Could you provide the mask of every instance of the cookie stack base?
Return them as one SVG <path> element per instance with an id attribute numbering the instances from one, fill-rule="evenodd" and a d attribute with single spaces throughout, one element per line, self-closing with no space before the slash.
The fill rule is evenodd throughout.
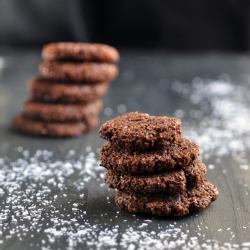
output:
<path id="1" fill-rule="evenodd" d="M 79 136 L 84 133 L 91 130 L 97 126 L 98 122 L 98 118 L 92 120 L 90 119 L 87 121 L 70 122 L 66 123 L 52 122 L 47 122 L 34 120 L 29 118 L 22 114 L 18 115 L 14 118 L 13 123 L 14 129 L 20 132 L 32 135 L 46 136 L 53 137 L 70 137 Z"/>
<path id="2" fill-rule="evenodd" d="M 157 216 L 183 216 L 193 211 L 198 211 L 202 210 L 210 205 L 214 201 L 218 198 L 218 191 L 216 186 L 205 180 L 197 186 L 189 189 L 185 193 L 181 194 L 171 195 L 162 195 L 164 194 L 155 195 L 155 194 L 151 196 L 147 195 L 140 196 L 135 194 L 131 195 L 120 191 L 117 191 L 115 198 L 115 202 L 118 207 L 132 213 L 138 213 L 151 214 Z"/>

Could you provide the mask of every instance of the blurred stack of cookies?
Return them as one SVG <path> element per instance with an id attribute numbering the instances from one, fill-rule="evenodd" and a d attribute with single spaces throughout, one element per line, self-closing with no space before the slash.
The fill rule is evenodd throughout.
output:
<path id="1" fill-rule="evenodd" d="M 42 58 L 45 60 L 40 64 L 39 68 L 41 75 L 33 78 L 29 83 L 29 90 L 32 96 L 24 105 L 23 113 L 15 117 L 13 122 L 15 129 L 21 132 L 37 135 L 60 137 L 77 136 L 93 129 L 98 125 L 98 116 L 102 108 L 102 103 L 101 98 L 108 90 L 110 82 L 118 75 L 118 69 L 115 63 L 119 61 L 119 54 L 117 50 L 110 46 L 102 44 L 72 43 L 60 42 L 44 45 L 42 52 Z"/>
<path id="2" fill-rule="evenodd" d="M 213 201 L 217 199 L 218 193 L 217 187 L 208 182 L 204 177 L 207 171 L 206 167 L 202 161 L 198 159 L 199 155 L 199 147 L 194 143 L 182 137 L 182 127 L 180 119 L 163 116 L 150 116 L 144 113 L 132 112 L 108 121 L 102 125 L 99 132 L 101 137 L 109 141 L 100 149 L 100 165 L 106 168 L 108 171 L 105 177 L 105 182 L 110 188 L 117 189 L 115 200 L 117 206 L 129 212 L 136 213 L 143 213 L 161 216 L 183 216 L 192 211 L 196 211 L 204 209 Z"/>

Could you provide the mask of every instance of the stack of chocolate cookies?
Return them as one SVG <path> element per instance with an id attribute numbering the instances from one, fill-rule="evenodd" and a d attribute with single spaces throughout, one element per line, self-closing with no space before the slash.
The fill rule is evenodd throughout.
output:
<path id="1" fill-rule="evenodd" d="M 77 136 L 95 128 L 98 124 L 98 115 L 102 109 L 102 103 L 101 98 L 108 90 L 110 82 L 118 75 L 118 69 L 115 64 L 119 59 L 119 54 L 117 50 L 110 46 L 102 44 L 70 43 L 60 42 L 58 43 L 52 43 L 44 46 L 42 52 L 42 56 L 44 60 L 39 67 L 41 75 L 33 78 L 29 83 L 29 90 L 31 93 L 31 97 L 24 105 L 23 113 L 15 117 L 13 123 L 15 129 L 21 132 L 37 135 L 60 137 Z"/>
<path id="2" fill-rule="evenodd" d="M 206 167 L 202 161 L 198 159 L 199 155 L 199 147 L 194 143 L 182 137 L 182 127 L 180 119 L 163 116 L 150 116 L 144 113 L 132 112 L 108 121 L 102 125 L 99 132 L 100 136 L 109 141 L 100 149 L 100 165 L 104 167 L 108 170 L 105 178 L 105 182 L 110 188 L 117 189 L 115 200 L 117 206 L 129 212 L 136 213 L 143 213 L 161 216 L 183 216 L 192 211 L 197 211 L 205 208 L 218 197 L 218 189 L 204 178 L 207 171 Z"/>

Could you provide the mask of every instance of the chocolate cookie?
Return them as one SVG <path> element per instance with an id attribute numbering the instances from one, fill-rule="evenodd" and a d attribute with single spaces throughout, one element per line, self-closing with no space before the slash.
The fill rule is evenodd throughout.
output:
<path id="1" fill-rule="evenodd" d="M 211 204 L 215 200 L 217 199 L 219 194 L 217 188 L 206 180 L 205 180 L 196 187 L 193 187 L 187 190 L 187 192 L 182 194 L 170 195 L 157 194 L 149 196 L 131 195 L 124 192 L 118 191 L 116 194 L 115 199 L 116 205 L 120 208 L 133 213 L 142 213 L 154 215 L 159 216 L 183 216 L 193 211 L 197 211 L 202 210 Z"/>
<path id="2" fill-rule="evenodd" d="M 45 61 L 40 64 L 39 68 L 43 77 L 53 80 L 69 81 L 78 82 L 95 82 L 108 81 L 112 80 L 117 76 L 118 72 L 117 66 L 113 64 L 105 63 L 99 63 L 87 62 L 79 63 L 55 61 L 49 62 L 51 61 Z"/>
<path id="3" fill-rule="evenodd" d="M 203 180 L 207 170 L 206 166 L 199 160 L 193 162 L 186 168 L 187 172 L 182 169 L 175 170 L 161 173 L 149 174 L 145 175 L 126 175 L 122 173 L 114 171 L 110 169 L 107 173 L 105 177 L 105 183 L 111 188 L 119 190 L 124 192 L 128 194 L 153 194 L 160 193 L 171 194 L 184 193 L 187 187 L 196 185 Z"/>
<path id="4" fill-rule="evenodd" d="M 101 161 L 100 165 L 106 168 L 121 172 L 125 174 L 128 173 L 136 174 L 157 172 L 169 170 L 174 169 L 177 165 L 184 166 L 189 164 L 194 160 L 198 158 L 199 154 L 199 146 L 185 138 L 180 138 L 174 142 L 170 143 L 168 147 L 163 147 L 158 149 L 154 149 L 145 151 L 132 151 L 128 148 L 120 147 L 113 143 L 109 142 L 103 145 L 100 151 L 99 157 Z"/>
<path id="5" fill-rule="evenodd" d="M 77 43 L 65 42 L 59 42 L 57 43 L 51 43 L 44 46 L 42 52 L 42 56 L 44 60 L 54 61 L 57 60 L 71 60 L 88 61 L 111 62 L 115 62 L 119 61 L 119 53 L 115 48 L 108 45 L 100 44 Z"/>
<path id="6" fill-rule="evenodd" d="M 14 129 L 20 132 L 33 135 L 47 136 L 54 137 L 71 137 L 78 136 L 92 129 L 96 126 L 98 122 L 98 118 L 95 117 L 93 121 L 89 119 L 84 121 L 76 122 L 61 123 L 57 122 L 44 122 L 31 119 L 21 114 L 22 115 L 18 115 L 14 118 L 13 123 Z"/>
<path id="7" fill-rule="evenodd" d="M 97 116 L 102 108 L 102 101 L 98 99 L 93 102 L 88 103 L 84 104 L 74 104 L 52 103 L 45 103 L 32 100 L 27 101 L 24 106 L 24 112 L 23 110 L 24 115 L 31 118 L 48 122 L 62 122 L 81 121 L 93 116 Z"/>
<path id="8" fill-rule="evenodd" d="M 126 148 L 143 151 L 149 148 L 157 148 L 167 146 L 171 142 L 175 141 L 182 135 L 181 120 L 176 118 L 163 116 L 150 116 L 145 113 L 131 112 L 110 120 L 103 124 L 100 129 L 99 133 L 102 138 Z"/>
<path id="9" fill-rule="evenodd" d="M 45 78 L 41 77 L 36 77 L 31 79 L 29 83 L 29 89 L 34 99 L 49 102 L 53 102 L 74 103 L 80 103 L 89 102 L 93 100 L 97 99 L 103 96 L 108 90 L 109 86 L 109 82 L 84 83 L 71 83 L 56 81 L 49 80 Z"/>
<path id="10" fill-rule="evenodd" d="M 128 194 L 133 194 L 135 193 L 143 195 L 144 194 L 160 193 L 173 194 L 178 193 L 182 193 L 186 191 L 186 180 L 185 175 L 183 170 L 179 170 L 171 171 L 167 173 L 154 174 L 150 175 L 124 175 L 120 173 L 110 170 L 109 169 L 105 177 L 105 183 L 111 188 L 119 190 L 124 192 Z"/>

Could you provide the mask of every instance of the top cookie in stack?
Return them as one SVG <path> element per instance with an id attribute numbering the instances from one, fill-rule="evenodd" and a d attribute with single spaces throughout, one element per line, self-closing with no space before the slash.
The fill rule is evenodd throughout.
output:
<path id="1" fill-rule="evenodd" d="M 101 127 L 100 132 L 100 136 L 105 139 L 111 142 L 119 145 L 128 149 L 135 150 L 143 151 L 154 148 L 158 148 L 169 145 L 169 143 L 174 141 L 182 136 L 181 120 L 170 117 L 165 117 L 149 116 L 148 114 L 135 112 L 131 112 L 106 122 Z"/>
<path id="2" fill-rule="evenodd" d="M 31 134 L 57 137 L 76 136 L 93 129 L 98 125 L 98 115 L 102 108 L 102 104 L 101 97 L 108 91 L 109 83 L 118 75 L 118 69 L 115 63 L 119 61 L 119 54 L 117 50 L 110 46 L 102 44 L 73 43 L 65 42 L 60 42 L 58 43 L 52 43 L 44 46 L 42 52 L 42 56 L 44 60 L 39 67 L 41 75 L 33 78 L 29 83 L 29 89 L 31 93 L 31 98 L 25 103 L 23 113 L 15 117 L 14 122 L 14 128 L 19 131 Z"/>
<path id="3" fill-rule="evenodd" d="M 199 146 L 183 137 L 180 119 L 163 116 L 150 116 L 147 114 L 135 112 L 131 112 L 106 122 L 101 127 L 99 132 L 101 137 L 109 141 L 102 146 L 100 153 L 101 166 L 105 167 L 108 171 L 105 177 L 106 184 L 110 187 L 118 190 L 115 200 L 118 207 L 134 213 L 146 213 L 161 216 L 182 216 L 187 214 L 192 211 L 202 210 L 218 197 L 218 191 L 216 187 L 207 181 L 204 177 L 207 171 L 205 164 L 198 159 L 199 155 Z"/>

